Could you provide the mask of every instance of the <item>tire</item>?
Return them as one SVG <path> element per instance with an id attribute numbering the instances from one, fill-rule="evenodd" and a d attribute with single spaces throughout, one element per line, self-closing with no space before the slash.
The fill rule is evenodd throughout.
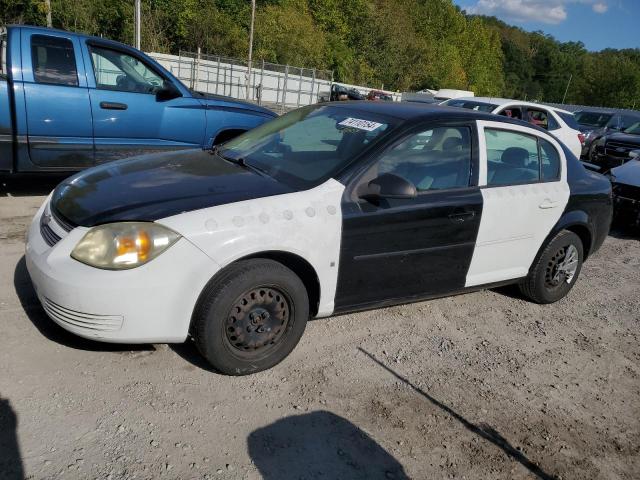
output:
<path id="1" fill-rule="evenodd" d="M 523 295 L 532 301 L 541 304 L 553 303 L 565 297 L 573 287 L 580 274 L 584 257 L 583 245 L 581 239 L 573 232 L 563 230 L 556 235 L 547 245 L 537 259 L 525 280 L 519 286 Z M 575 263 L 571 262 L 571 258 L 575 259 Z M 565 265 L 565 260 L 570 260 Z"/>
<path id="2" fill-rule="evenodd" d="M 265 259 L 253 259 L 238 262 L 229 267 L 209 283 L 201 295 L 194 313 L 192 331 L 197 348 L 203 357 L 219 372 L 235 376 L 251 374 L 273 367 L 287 357 L 298 343 L 304 332 L 309 315 L 309 301 L 305 286 L 296 274 L 280 263 Z"/>

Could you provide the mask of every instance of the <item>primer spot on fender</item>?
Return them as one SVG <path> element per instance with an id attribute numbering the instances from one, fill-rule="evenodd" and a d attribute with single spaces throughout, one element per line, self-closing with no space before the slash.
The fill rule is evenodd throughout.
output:
<path id="1" fill-rule="evenodd" d="M 218 226 L 217 222 L 213 219 L 207 219 L 205 223 L 205 227 L 208 231 L 212 232 L 216 230 Z"/>
<path id="2" fill-rule="evenodd" d="M 233 224 L 237 227 L 240 227 L 244 225 L 244 220 L 242 217 L 238 216 L 237 216 L 232 219 Z"/>
<path id="3" fill-rule="evenodd" d="M 307 208 L 305 211 L 308 217 L 313 217 L 317 214 L 316 213 L 315 209 L 311 207 L 307 207 Z"/>
<path id="4" fill-rule="evenodd" d="M 259 215 L 259 219 L 261 223 L 266 224 L 268 223 L 270 219 L 268 214 L 264 212 L 263 212 Z"/>
<path id="5" fill-rule="evenodd" d="M 293 217 L 293 213 L 289 210 L 285 210 L 283 213 L 283 217 L 287 220 L 291 220 Z"/>
<path id="6" fill-rule="evenodd" d="M 332 205 L 328 205 L 330 206 L 327 206 L 327 212 L 331 215 L 335 215 L 337 211 L 336 207 Z"/>

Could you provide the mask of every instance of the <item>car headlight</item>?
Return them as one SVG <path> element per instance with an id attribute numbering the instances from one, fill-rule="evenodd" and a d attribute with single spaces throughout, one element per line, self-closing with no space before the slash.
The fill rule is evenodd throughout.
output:
<path id="1" fill-rule="evenodd" d="M 97 268 L 113 270 L 131 269 L 146 263 L 161 254 L 179 239 L 180 235 L 166 227 L 152 222 L 123 222 L 97 226 L 90 229 L 72 251 L 71 257 L 83 263 Z"/>

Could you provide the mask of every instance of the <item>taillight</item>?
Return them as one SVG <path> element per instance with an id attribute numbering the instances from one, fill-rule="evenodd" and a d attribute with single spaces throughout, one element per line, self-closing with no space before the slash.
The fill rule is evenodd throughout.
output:
<path id="1" fill-rule="evenodd" d="M 578 133 L 578 138 L 582 146 L 584 144 L 586 138 L 584 134 L 582 133 Z"/>

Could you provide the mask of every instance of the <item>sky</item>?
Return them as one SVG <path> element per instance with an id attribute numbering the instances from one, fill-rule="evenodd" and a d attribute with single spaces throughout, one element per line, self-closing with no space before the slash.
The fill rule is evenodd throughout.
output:
<path id="1" fill-rule="evenodd" d="M 640 48 L 640 0 L 454 0 L 454 2 L 469 13 L 495 16 L 506 23 L 518 26 L 528 31 L 543 31 L 561 41 L 582 41 L 588 50 L 597 51 L 607 48 Z"/>

